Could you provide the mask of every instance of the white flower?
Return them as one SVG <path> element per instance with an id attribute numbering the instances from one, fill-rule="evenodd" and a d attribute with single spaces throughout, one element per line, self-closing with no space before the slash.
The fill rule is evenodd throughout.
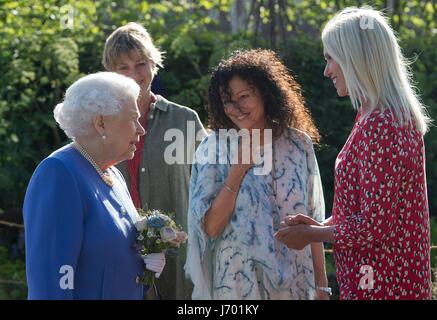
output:
<path id="1" fill-rule="evenodd" d="M 173 228 L 169 227 L 163 227 L 160 231 L 162 241 L 165 242 L 170 242 L 176 239 L 177 238 L 177 234 L 175 230 Z"/>
<path id="2" fill-rule="evenodd" d="M 156 236 L 156 233 L 152 230 L 154 229 L 148 229 L 147 234 L 146 232 L 146 237 L 148 238 L 152 238 Z"/>
<path id="3" fill-rule="evenodd" d="M 135 222 L 135 226 L 137 230 L 138 231 L 140 232 L 144 230 L 147 226 L 147 217 L 143 217 L 141 218 L 137 221 Z"/>

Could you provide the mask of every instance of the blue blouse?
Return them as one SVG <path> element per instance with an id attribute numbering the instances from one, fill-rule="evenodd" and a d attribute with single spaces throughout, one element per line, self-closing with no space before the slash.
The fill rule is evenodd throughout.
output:
<path id="1" fill-rule="evenodd" d="M 138 216 L 122 176 L 114 166 L 109 169 L 114 183 L 113 188 L 106 185 L 92 166 L 71 144 L 56 151 L 40 163 L 33 175 L 27 189 L 23 207 L 26 247 L 26 268 L 29 299 L 143 299 L 143 286 L 136 283 L 136 277 L 142 275 L 144 264 L 133 248 L 136 235 L 134 223 Z"/>
<path id="2" fill-rule="evenodd" d="M 206 235 L 203 228 L 203 218 L 221 189 L 231 167 L 230 163 L 229 142 L 223 141 L 216 132 L 204 139 L 196 152 L 190 184 L 188 226 L 189 235 L 187 259 L 185 270 L 194 285 L 192 299 L 313 299 L 315 289 L 313 265 L 310 245 L 300 251 L 289 249 L 273 237 L 279 227 L 279 223 L 288 215 L 300 213 L 305 214 L 319 221 L 324 220 L 324 203 L 321 180 L 311 140 L 305 133 L 289 128 L 273 143 L 274 170 L 269 170 L 267 174 L 255 173 L 256 166 L 248 171 L 241 185 L 232 217 L 220 236 L 212 239 Z M 265 166 L 262 162 L 258 167 Z M 276 197 L 274 190 L 276 184 Z"/>

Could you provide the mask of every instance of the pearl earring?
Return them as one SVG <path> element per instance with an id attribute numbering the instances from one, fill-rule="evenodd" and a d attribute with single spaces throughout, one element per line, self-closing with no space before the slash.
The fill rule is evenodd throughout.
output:
<path id="1" fill-rule="evenodd" d="M 102 138 L 104 140 L 106 140 L 107 136 L 106 138 L 106 135 L 103 135 Z"/>

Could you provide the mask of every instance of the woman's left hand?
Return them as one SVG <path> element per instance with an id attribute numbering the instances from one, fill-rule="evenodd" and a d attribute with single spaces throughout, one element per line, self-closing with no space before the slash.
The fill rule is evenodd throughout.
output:
<path id="1" fill-rule="evenodd" d="M 143 258 L 145 265 L 146 269 L 150 270 L 154 272 L 155 272 L 155 277 L 158 278 L 162 272 L 166 263 L 166 261 L 164 253 L 152 253 L 144 256 Z"/>
<path id="2" fill-rule="evenodd" d="M 282 228 L 287 226 L 298 225 L 296 224 L 314 225 L 321 226 L 322 224 L 308 216 L 303 214 L 299 214 L 295 215 L 291 215 L 286 217 L 280 224 L 280 228 Z"/>
<path id="3" fill-rule="evenodd" d="M 280 229 L 275 234 L 275 238 L 285 244 L 290 248 L 297 250 L 301 250 L 306 247 L 311 242 L 307 240 L 307 234 L 309 230 L 310 226 L 303 224 L 296 224 L 298 225 L 287 226 Z"/>
<path id="4" fill-rule="evenodd" d="M 323 291 L 317 290 L 316 291 L 315 296 L 315 300 L 330 300 L 329 294 Z"/>

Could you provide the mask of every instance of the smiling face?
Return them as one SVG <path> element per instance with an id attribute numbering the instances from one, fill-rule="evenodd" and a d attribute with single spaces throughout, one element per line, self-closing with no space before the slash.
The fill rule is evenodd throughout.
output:
<path id="1" fill-rule="evenodd" d="M 114 71 L 118 73 L 133 79 L 139 85 L 141 89 L 140 96 L 144 96 L 148 97 L 150 94 L 151 85 L 153 78 L 153 70 L 154 66 L 153 62 L 148 59 L 144 58 L 135 50 L 132 50 L 127 53 L 121 54 L 119 57 Z"/>
<path id="2" fill-rule="evenodd" d="M 332 81 L 337 91 L 338 96 L 343 97 L 348 95 L 345 79 L 342 71 L 340 66 L 328 53 L 324 52 L 324 56 L 326 61 L 326 66 L 324 70 L 324 76 L 330 78 Z"/>
<path id="3" fill-rule="evenodd" d="M 266 126 L 266 118 L 264 104 L 263 100 L 258 90 L 253 86 L 236 75 L 230 80 L 228 85 L 229 87 L 230 99 L 227 97 L 222 97 L 223 104 L 225 113 L 236 126 L 241 129 L 247 129 L 250 131 L 253 129 L 264 129 Z"/>
<path id="4" fill-rule="evenodd" d="M 139 140 L 140 136 L 144 135 L 145 131 L 139 122 L 140 113 L 139 113 L 136 101 L 130 99 L 124 102 L 121 110 L 118 114 L 109 116 L 104 116 L 104 127 L 107 138 L 107 144 L 111 154 L 111 158 L 114 164 L 118 163 L 127 159 L 132 159 L 136 150 L 136 144 Z"/>

